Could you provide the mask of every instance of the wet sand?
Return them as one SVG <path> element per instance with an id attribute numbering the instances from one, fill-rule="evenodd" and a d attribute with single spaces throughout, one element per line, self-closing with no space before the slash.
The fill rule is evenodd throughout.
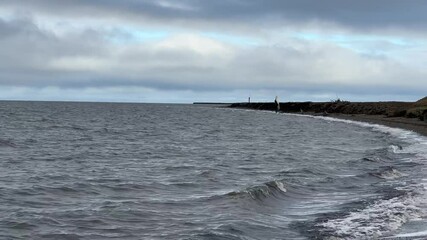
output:
<path id="1" fill-rule="evenodd" d="M 427 122 L 421 121 L 415 118 L 395 117 L 388 117 L 384 115 L 376 115 L 354 114 L 345 114 L 333 113 L 326 116 L 335 118 L 351 120 L 383 125 L 391 127 L 404 129 L 412 131 L 417 133 L 421 135 L 427 136 Z M 316 115 L 320 115 L 313 113 L 306 113 L 304 114 Z"/>

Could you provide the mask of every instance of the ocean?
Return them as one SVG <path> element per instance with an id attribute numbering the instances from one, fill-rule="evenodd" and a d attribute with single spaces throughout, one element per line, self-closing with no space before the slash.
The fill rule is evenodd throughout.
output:
<path id="1" fill-rule="evenodd" d="M 324 117 L 313 117 L 263 111 L 232 109 L 214 106 L 166 104 L 32 102 L 1 101 L 0 106 L 0 239 L 256 239 L 427 239 L 426 197 L 427 175 L 427 138 L 408 131 L 383 126 Z"/>

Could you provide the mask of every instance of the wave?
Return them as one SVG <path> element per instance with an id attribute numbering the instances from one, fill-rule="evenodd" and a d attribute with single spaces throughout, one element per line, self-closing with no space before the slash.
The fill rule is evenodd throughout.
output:
<path id="1" fill-rule="evenodd" d="M 405 153 L 411 153 L 416 155 L 417 159 L 423 161 L 427 160 L 427 137 L 418 134 L 412 131 L 403 129 L 390 127 L 378 124 L 342 119 L 337 118 L 320 116 L 304 115 L 288 113 L 284 113 L 285 115 L 311 118 L 323 120 L 333 122 L 340 122 L 355 125 L 366 128 L 370 128 L 371 130 L 384 133 L 403 141 L 409 145 L 404 147 L 400 145 L 390 145 L 390 151 L 396 154 Z"/>
<path id="2" fill-rule="evenodd" d="M 402 146 L 398 145 L 390 145 L 390 149 L 391 149 L 393 153 L 398 153 L 402 152 L 403 148 Z"/>
<path id="3" fill-rule="evenodd" d="M 71 130 L 84 131 L 88 131 L 89 129 L 90 128 L 81 127 L 83 126 L 71 125 L 49 125 L 51 126 L 46 126 L 47 129 L 64 129 Z"/>
<path id="4" fill-rule="evenodd" d="M 392 135 L 401 139 L 422 139 L 423 141 L 427 141 L 427 138 L 420 135 L 412 131 L 399 128 L 390 127 L 383 125 L 364 122 L 345 119 L 321 116 L 305 115 L 296 114 L 288 113 L 284 113 L 285 115 L 303 117 L 307 117 L 316 119 L 320 119 L 333 122 L 339 122 L 351 124 L 373 129 L 373 130 L 378 131 Z"/>
<path id="5" fill-rule="evenodd" d="M 384 199 L 377 200 L 367 205 L 340 216 L 317 223 L 315 227 L 320 227 L 320 234 L 326 234 L 323 236 L 331 236 L 331 239 L 376 239 L 390 236 L 390 233 L 399 229 L 407 222 L 414 219 L 425 218 L 426 209 L 425 204 L 426 187 L 416 184 L 417 186 L 411 184 L 407 185 L 402 182 L 405 186 L 395 188 L 404 190 L 404 194 L 393 195 Z M 390 145 L 386 151 L 394 155 L 400 155 L 397 158 L 391 157 L 399 162 L 393 162 L 404 169 L 408 166 L 420 165 L 420 169 L 424 169 L 427 158 L 427 137 L 423 136 L 411 131 L 381 125 L 329 117 L 292 114 L 286 114 L 298 116 L 314 118 L 334 122 L 340 122 L 355 125 L 375 131 L 383 133 L 399 140 L 399 144 Z M 378 171 L 369 173 L 369 176 L 375 177 L 386 180 L 393 180 L 408 176 L 395 168 L 387 166 L 382 168 Z M 363 161 L 381 164 L 388 162 L 381 158 L 375 157 L 367 157 L 362 159 Z M 425 231 L 416 233 L 396 235 L 395 237 L 427 236 Z M 424 181 L 425 177 L 419 176 L 413 176 L 415 182 Z"/>
<path id="6" fill-rule="evenodd" d="M 378 163 L 385 162 L 385 160 L 379 157 L 365 157 L 361 159 L 362 161 L 371 162 Z"/>
<path id="7" fill-rule="evenodd" d="M 6 227 L 11 229 L 18 230 L 22 231 L 35 229 L 37 226 L 28 222 L 13 220 L 5 220 L 7 221 L 3 221 L 2 225 L 6 226 Z"/>
<path id="8" fill-rule="evenodd" d="M 378 200 L 364 208 L 357 211 L 351 212 L 347 215 L 341 218 L 331 219 L 321 223 L 318 223 L 317 226 L 322 228 L 320 232 L 326 232 L 335 237 L 349 239 L 371 239 L 385 236 L 389 233 L 398 229 L 410 219 L 418 218 L 422 216 L 422 210 L 418 206 L 423 199 L 421 196 L 410 193 L 408 194 L 388 199 Z"/>
<path id="9" fill-rule="evenodd" d="M 401 177 L 405 176 L 407 176 L 396 169 L 392 167 L 386 167 L 385 171 L 384 169 L 383 171 L 370 173 L 370 175 L 374 176 L 378 178 L 389 180 L 401 178 Z"/>
<path id="10" fill-rule="evenodd" d="M 304 167 L 302 168 L 285 170 L 281 171 L 276 175 L 285 176 L 315 176 L 328 175 L 318 169 L 308 168 L 309 167 Z"/>
<path id="11" fill-rule="evenodd" d="M 15 143 L 10 140 L 0 139 L 0 147 L 10 147 L 15 148 L 17 147 Z"/>
<path id="12" fill-rule="evenodd" d="M 234 191 L 226 194 L 227 196 L 236 197 L 249 197 L 254 200 L 261 201 L 267 198 L 272 197 L 279 197 L 289 191 L 285 188 L 285 184 L 281 181 L 271 181 L 269 182 L 263 184 L 263 185 L 246 188 L 245 190 L 241 191 Z"/>

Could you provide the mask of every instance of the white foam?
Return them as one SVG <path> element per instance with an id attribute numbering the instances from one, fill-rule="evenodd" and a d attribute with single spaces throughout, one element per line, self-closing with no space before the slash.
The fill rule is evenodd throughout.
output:
<path id="1" fill-rule="evenodd" d="M 340 236 L 344 236 L 348 239 L 358 239 L 375 238 L 380 237 L 392 231 L 395 231 L 408 221 L 420 218 L 426 219 L 425 212 L 427 208 L 426 198 L 427 188 L 427 183 L 422 182 L 415 186 L 407 186 L 408 190 L 412 190 L 417 189 L 417 197 L 411 196 L 398 197 L 387 200 L 380 200 L 364 209 L 354 212 L 343 218 L 330 220 L 318 225 L 325 227 Z M 320 116 L 316 116 L 293 114 L 288 115 L 309 117 L 329 121 L 346 123 L 368 128 L 388 134 L 407 143 L 404 148 L 394 145 L 390 146 L 391 151 L 396 154 L 407 153 L 416 154 L 408 160 L 424 164 L 427 162 L 427 137 L 418 134 L 414 132 L 398 128 L 394 128 L 377 124 Z M 406 175 L 394 170 L 381 175 L 387 179 L 395 179 Z M 424 234 L 427 232 L 411 233 L 412 234 Z M 397 235 L 400 236 L 411 236 L 409 235 Z M 426 166 L 419 166 L 424 168 Z"/>
<path id="2" fill-rule="evenodd" d="M 403 177 L 403 176 L 407 176 L 407 175 L 402 173 L 395 169 L 391 169 L 391 170 L 386 171 L 378 175 L 378 177 L 389 180 L 396 179 Z"/>
<path id="3" fill-rule="evenodd" d="M 279 189 L 283 192 L 287 192 L 287 189 L 285 188 L 283 183 L 279 181 L 275 181 L 276 184 Z"/>
<path id="4" fill-rule="evenodd" d="M 335 232 L 338 237 L 343 237 L 347 239 L 374 239 L 379 237 L 383 237 L 393 231 L 395 231 L 408 221 L 421 218 L 425 219 L 426 215 L 424 213 L 427 209 L 426 195 L 427 191 L 427 182 L 421 181 L 415 186 L 406 186 L 408 191 L 413 191 L 417 188 L 416 195 L 407 195 L 385 200 L 379 200 L 363 209 L 353 212 L 342 218 L 329 220 L 318 225 L 325 228 L 329 231 Z M 404 147 L 394 146 L 390 146 L 391 151 L 396 154 L 408 153 L 415 154 L 409 159 L 402 159 L 402 161 L 408 161 L 422 163 L 420 167 L 424 168 L 427 161 L 427 137 L 418 134 L 412 131 L 398 128 L 394 128 L 382 125 L 331 117 L 283 113 L 284 115 L 300 117 L 305 117 L 323 120 L 333 122 L 338 122 L 350 124 L 371 129 L 369 130 L 385 133 L 406 143 Z M 387 178 L 393 179 L 405 176 L 400 172 L 393 170 L 383 176 Z M 411 235 L 397 235 L 402 237 L 421 236 L 427 232 L 418 232 Z"/>
<path id="5" fill-rule="evenodd" d="M 402 147 L 394 145 L 391 145 L 390 148 L 391 149 L 393 153 L 397 153 L 401 152 L 402 149 L 403 151 Z"/>
<path id="6" fill-rule="evenodd" d="M 363 239 L 378 238 L 389 232 L 396 230 L 409 220 L 419 218 L 421 215 L 421 211 L 417 206 L 418 202 L 422 200 L 419 197 L 407 196 L 398 197 L 387 200 L 380 200 L 364 209 L 351 213 L 343 218 L 329 220 L 317 225 L 327 229 L 327 231 L 331 231 L 340 237 L 346 237 L 346 239 Z"/>
<path id="7" fill-rule="evenodd" d="M 401 238 L 418 237 L 427 237 L 427 231 L 419 231 L 421 232 L 408 233 L 395 235 L 395 236 L 389 238 Z"/>

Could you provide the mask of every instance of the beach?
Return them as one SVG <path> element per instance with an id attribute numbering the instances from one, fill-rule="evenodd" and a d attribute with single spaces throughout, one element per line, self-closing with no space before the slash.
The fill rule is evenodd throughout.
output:
<path id="1" fill-rule="evenodd" d="M 389 117 L 382 115 L 377 115 L 355 114 L 328 114 L 329 117 L 351 120 L 383 125 L 395 128 L 399 128 L 412 131 L 427 137 L 427 122 L 418 120 L 414 118 L 396 117 Z"/>
<path id="2" fill-rule="evenodd" d="M 424 98 L 416 102 L 350 102 L 346 101 L 324 102 L 288 102 L 280 103 L 280 112 L 307 115 L 323 116 L 371 123 L 409 130 L 425 136 L 427 136 L 427 123 L 424 119 L 427 109 L 427 100 Z M 266 110 L 275 111 L 277 106 L 272 102 L 256 102 L 252 103 L 235 103 L 230 105 L 231 108 L 238 108 L 260 110 Z"/>

